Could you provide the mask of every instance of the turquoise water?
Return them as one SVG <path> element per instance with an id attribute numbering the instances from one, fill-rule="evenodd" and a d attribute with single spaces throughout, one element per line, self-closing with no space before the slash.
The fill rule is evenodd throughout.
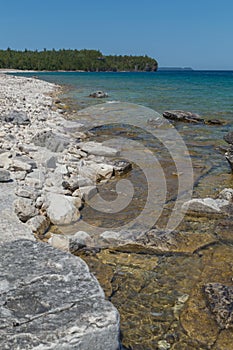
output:
<path id="1" fill-rule="evenodd" d="M 69 85 L 71 88 L 69 96 L 76 99 L 79 105 L 83 107 L 100 102 L 88 97 L 91 92 L 98 90 L 105 90 L 109 95 L 108 100 L 117 100 L 136 103 L 152 108 L 159 112 L 169 109 L 183 109 L 202 114 L 202 115 L 215 118 L 220 117 L 230 120 L 233 116 L 233 71 L 163 71 L 152 73 L 130 73 L 126 72 L 118 73 L 94 73 L 70 72 L 36 73 L 39 78 L 52 82 Z M 36 75 L 29 73 L 26 75 Z"/>
<path id="2" fill-rule="evenodd" d="M 99 261 L 104 264 L 102 282 L 106 286 L 106 277 L 109 273 L 109 266 L 117 266 L 110 278 L 113 288 L 111 300 L 121 313 L 121 325 L 124 345 L 136 350 L 149 350 L 157 348 L 157 340 L 167 339 L 170 349 L 193 349 L 197 350 L 211 348 L 204 343 L 209 341 L 209 334 L 213 334 L 213 324 L 207 322 L 208 316 L 203 297 L 196 291 L 208 281 L 229 284 L 232 249 L 232 243 L 226 243 L 224 232 L 232 232 L 232 227 L 225 226 L 226 222 L 218 227 L 212 218 L 189 218 L 184 219 L 179 229 L 195 239 L 192 244 L 196 245 L 196 234 L 217 233 L 220 237 L 223 230 L 223 240 L 220 245 L 206 245 L 196 253 L 190 254 L 177 242 L 180 253 L 170 253 L 158 256 L 151 267 L 152 255 L 138 254 L 134 264 L 135 254 L 116 254 L 116 252 L 101 256 Z M 107 100 L 98 100 L 87 97 L 92 91 L 103 90 L 109 94 L 107 101 L 126 101 L 149 107 L 161 113 L 170 109 L 181 109 L 195 112 L 208 119 L 214 118 L 226 121 L 224 125 L 214 125 L 178 123 L 175 126 L 188 148 L 194 171 L 194 197 L 216 196 L 223 187 L 233 187 L 233 178 L 221 147 L 227 146 L 223 140 L 224 134 L 232 128 L 233 112 L 233 72 L 192 72 L 121 73 L 37 73 L 38 77 L 45 80 L 70 86 L 65 96 L 74 100 L 78 109 L 105 102 Z M 94 236 L 97 236 L 97 227 L 105 226 L 111 229 L 113 224 L 120 228 L 127 220 L 131 221 L 144 207 L 147 195 L 148 183 L 139 168 L 134 168 L 127 176 L 136 190 L 131 205 L 123 212 L 108 216 L 85 206 L 82 212 L 82 220 L 66 230 L 68 234 L 82 229 L 83 222 L 93 227 Z M 173 210 L 173 199 L 177 197 L 177 180 L 185 181 L 166 150 L 157 141 L 144 138 L 144 145 L 154 152 L 163 170 L 167 186 L 166 201 L 163 212 L 156 223 L 160 227 L 164 227 Z M 179 296 L 190 296 L 191 304 L 182 312 L 178 307 L 175 315 L 175 306 L 181 306 L 177 302 Z M 111 182 L 104 185 L 103 198 L 115 200 L 115 192 Z M 226 338 L 222 338 L 223 348 L 220 335 L 220 349 L 230 348 L 227 343 L 228 332 L 224 330 Z M 141 220 L 146 221 L 157 215 L 156 208 Z M 122 119 L 122 111 L 118 107 L 115 122 Z M 155 204 L 163 204 L 158 190 Z M 90 257 L 90 266 L 100 266 Z M 144 168 L 150 167 L 145 156 Z M 136 121 L 136 114 L 131 114 L 132 122 Z M 106 104 L 102 109 L 111 108 L 112 104 Z M 155 189 L 160 189 L 162 183 L 155 184 Z M 137 258 L 142 257 L 139 270 Z M 181 156 L 181 161 L 188 155 L 184 152 Z M 170 346 L 169 339 L 166 335 L 174 338 Z M 173 138 L 170 145 L 176 149 Z M 95 113 L 95 106 L 88 110 Z M 101 270 L 97 278 L 101 281 Z M 81 110 L 76 116 L 80 118 Z M 102 136 L 96 134 L 95 139 Z M 137 153 L 137 149 L 133 149 L 133 153 Z M 83 112 L 85 117 L 89 113 Z M 138 138 L 133 134 L 134 140 Z M 116 130 L 115 134 L 122 131 Z"/>
<path id="3" fill-rule="evenodd" d="M 51 82 L 68 86 L 65 97 L 71 98 L 74 102 L 74 108 L 80 109 L 109 101 L 119 101 L 130 102 L 148 107 L 160 113 L 166 110 L 179 109 L 197 113 L 207 119 L 219 119 L 225 121 L 225 125 L 212 125 L 184 123 L 177 123 L 175 127 L 185 142 L 192 160 L 195 180 L 194 195 L 203 197 L 217 194 L 222 187 L 233 187 L 233 183 L 229 166 L 224 156 L 224 147 L 227 146 L 222 137 L 232 128 L 233 114 L 233 71 L 159 71 L 154 73 L 131 73 L 127 72 L 109 73 L 59 72 L 50 72 L 36 73 L 38 78 Z M 89 93 L 102 89 L 110 95 L 107 99 L 94 99 L 89 97 Z M 171 184 L 169 192 L 171 199 L 173 196 L 172 190 L 175 185 L 174 170 L 169 173 L 166 180 Z M 162 153 L 163 169 L 169 169 L 170 165 L 169 157 Z M 162 149 L 158 144 L 154 148 L 155 153 L 159 154 Z M 23 73 L 27 76 L 35 75 L 35 73 Z M 132 122 L 137 122 L 136 118 L 132 117 Z M 120 117 L 114 121 L 119 123 Z M 137 182 L 137 173 L 135 177 Z"/>

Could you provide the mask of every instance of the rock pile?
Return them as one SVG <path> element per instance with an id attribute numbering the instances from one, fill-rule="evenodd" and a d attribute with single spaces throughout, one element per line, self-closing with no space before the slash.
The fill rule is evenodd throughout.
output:
<path id="1" fill-rule="evenodd" d="M 83 125 L 73 121 L 68 121 L 63 118 L 61 109 L 56 107 L 51 94 L 58 90 L 59 86 L 35 79 L 1 75 L 0 98 L 0 182 L 13 182 L 15 186 L 15 193 L 14 210 L 21 221 L 27 225 L 35 233 L 44 234 L 48 229 L 51 223 L 57 225 L 66 225 L 78 221 L 80 217 L 80 210 L 85 202 L 97 193 L 96 183 L 110 178 L 130 170 L 130 165 L 126 162 L 110 161 L 109 157 L 119 157 L 119 150 L 104 146 L 103 144 L 91 141 L 85 142 L 88 132 L 83 132 Z"/>

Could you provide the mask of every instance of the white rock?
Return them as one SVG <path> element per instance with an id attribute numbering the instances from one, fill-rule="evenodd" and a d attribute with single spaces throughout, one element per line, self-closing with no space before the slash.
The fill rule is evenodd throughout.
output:
<path id="1" fill-rule="evenodd" d="M 199 215 L 214 214 L 223 214 L 223 210 L 228 204 L 229 206 L 229 201 L 224 199 L 222 199 L 204 198 L 204 199 L 197 198 L 189 201 L 188 201 L 182 205 L 182 210 L 188 213 L 195 213 Z"/>
<path id="2" fill-rule="evenodd" d="M 12 162 L 10 166 L 10 169 L 14 171 L 23 171 L 30 172 L 32 169 L 32 165 L 29 164 L 20 160 L 15 159 L 13 160 L 12 161 Z"/>
<path id="3" fill-rule="evenodd" d="M 57 234 L 51 234 L 53 235 L 49 238 L 48 243 L 55 248 L 56 248 L 63 251 L 69 252 L 69 238 L 63 235 Z"/>
<path id="4" fill-rule="evenodd" d="M 21 221 L 25 222 L 38 214 L 38 210 L 35 207 L 35 202 L 32 200 L 28 198 L 24 198 L 20 197 L 14 201 L 15 212 Z"/>
<path id="5" fill-rule="evenodd" d="M 231 188 L 226 188 L 224 189 L 219 193 L 218 198 L 220 199 L 224 199 L 230 202 L 232 202 L 233 200 L 233 189 Z"/>
<path id="6" fill-rule="evenodd" d="M 116 149 L 102 145 L 103 144 L 91 141 L 89 142 L 81 143 L 80 146 L 81 149 L 87 153 L 99 156 L 118 156 L 120 153 L 120 151 Z"/>
<path id="7" fill-rule="evenodd" d="M 69 249 L 71 253 L 73 253 L 77 251 L 81 248 L 88 246 L 93 246 L 93 241 L 89 234 L 83 231 L 79 231 L 73 235 L 69 235 Z"/>
<path id="8" fill-rule="evenodd" d="M 18 187 L 15 192 L 16 195 L 20 197 L 26 198 L 30 198 L 34 200 L 36 200 L 39 195 L 39 192 L 37 191 L 33 188 L 28 187 L 24 186 L 25 187 Z"/>
<path id="9" fill-rule="evenodd" d="M 85 201 L 87 201 L 94 197 L 97 193 L 97 189 L 96 186 L 85 186 L 78 189 L 73 193 L 74 198 L 75 196 L 79 197 Z"/>
<path id="10" fill-rule="evenodd" d="M 36 233 L 40 235 L 44 235 L 47 231 L 50 225 L 50 221 L 47 217 L 40 215 L 38 215 L 28 220 L 26 224 L 31 229 L 33 233 Z"/>
<path id="11" fill-rule="evenodd" d="M 8 169 L 12 161 L 12 152 L 5 152 L 1 154 L 0 155 L 0 168 L 3 168 Z"/>
<path id="12" fill-rule="evenodd" d="M 76 204 L 76 199 L 72 197 L 54 193 L 47 193 L 44 204 L 47 209 L 47 214 L 53 224 L 58 225 L 63 225 L 70 224 L 76 221 L 80 218 L 80 214 L 78 209 L 75 204 Z"/>

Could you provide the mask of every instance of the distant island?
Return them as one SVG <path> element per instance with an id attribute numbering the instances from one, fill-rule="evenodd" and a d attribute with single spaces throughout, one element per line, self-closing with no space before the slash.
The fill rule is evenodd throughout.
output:
<path id="1" fill-rule="evenodd" d="M 64 49 L 56 50 L 54 49 L 50 50 L 44 49 L 42 52 L 37 50 L 33 51 L 25 49 L 24 51 L 20 51 L 9 49 L 4 50 L 0 50 L 0 69 L 14 69 L 40 71 L 77 71 L 100 72 L 113 71 L 111 72 L 124 71 L 156 71 L 158 67 L 158 64 L 156 60 L 146 55 L 145 56 L 111 55 L 105 56 L 98 50 L 89 50 L 85 49 L 81 50 L 68 50 Z"/>
<path id="2" fill-rule="evenodd" d="M 161 71 L 191 71 L 194 69 L 190 67 L 159 67 L 158 70 Z"/>

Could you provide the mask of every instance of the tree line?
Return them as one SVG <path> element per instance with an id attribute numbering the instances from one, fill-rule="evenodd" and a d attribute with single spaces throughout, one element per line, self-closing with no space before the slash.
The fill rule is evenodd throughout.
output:
<path id="1" fill-rule="evenodd" d="M 39 51 L 37 50 L 33 51 L 25 49 L 24 51 L 20 51 L 9 49 L 4 50 L 0 50 L 0 68 L 11 69 L 29 70 L 44 71 L 42 70 L 55 71 L 61 70 L 68 71 L 78 71 L 76 70 L 86 71 L 156 71 L 158 66 L 156 60 L 147 56 L 113 55 L 104 56 L 99 50 L 86 50 L 88 49 L 78 50 L 65 49 L 55 50 L 56 49 Z"/>

